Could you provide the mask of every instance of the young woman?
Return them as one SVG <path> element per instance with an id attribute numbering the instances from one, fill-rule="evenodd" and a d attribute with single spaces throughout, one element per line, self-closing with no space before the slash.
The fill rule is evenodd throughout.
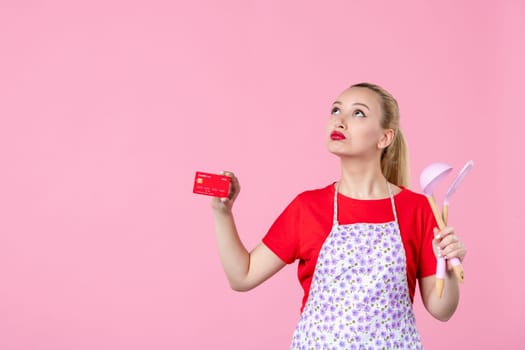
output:
<path id="1" fill-rule="evenodd" d="M 231 208 L 240 190 L 239 182 L 233 173 L 224 172 L 233 178 L 229 198 L 212 198 L 219 255 L 231 287 L 235 290 L 246 291 L 255 287 L 273 275 L 286 265 L 298 260 L 298 274 L 304 293 L 300 319 L 293 335 L 291 349 L 422 349 L 422 344 L 416 328 L 412 305 L 417 279 L 424 307 L 437 319 L 447 321 L 455 312 L 459 299 L 458 282 L 449 265 L 445 279 L 445 288 L 440 299 L 435 293 L 436 256 L 463 259 L 467 251 L 451 226 L 439 231 L 426 197 L 406 189 L 408 169 L 406 145 L 399 126 L 399 110 L 396 100 L 386 91 L 377 85 L 361 83 L 344 90 L 333 104 L 327 126 L 326 140 L 329 151 L 341 159 L 341 177 L 338 181 L 320 189 L 306 191 L 298 195 L 277 219 L 259 245 L 250 252 L 243 246 L 236 229 Z"/>

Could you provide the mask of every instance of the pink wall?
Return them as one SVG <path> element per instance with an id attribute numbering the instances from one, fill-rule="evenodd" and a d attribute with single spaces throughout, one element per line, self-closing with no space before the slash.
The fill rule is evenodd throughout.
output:
<path id="1" fill-rule="evenodd" d="M 253 292 L 241 294 L 229 290 L 218 260 L 208 199 L 191 193 L 194 171 L 235 170 L 244 186 L 235 209 L 242 237 L 249 248 L 257 243 L 286 204 L 301 190 L 323 186 L 338 178 L 338 161 L 324 149 L 324 127 L 332 99 L 349 84 L 368 80 L 385 86 L 400 100 L 403 125 L 411 149 L 412 187 L 417 191 L 419 171 L 431 161 L 448 161 L 458 170 L 471 158 L 476 166 L 450 205 L 450 220 L 469 247 L 460 309 L 448 324 L 430 319 L 416 299 L 417 320 L 427 349 L 457 348 L 468 349 L 524 349 L 525 282 L 520 261 L 524 247 L 523 224 L 523 105 L 525 7 L 522 1 L 455 1 L 425 2 L 332 1 L 318 2 L 290 1 L 188 1 L 183 6 L 171 1 L 86 1 L 0 1 L 0 321 L 0 350 L 139 349 L 287 349 L 298 314 L 301 294 L 293 265 Z"/>

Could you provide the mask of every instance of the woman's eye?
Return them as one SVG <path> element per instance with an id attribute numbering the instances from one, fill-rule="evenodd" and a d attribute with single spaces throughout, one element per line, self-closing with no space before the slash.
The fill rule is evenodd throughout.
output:
<path id="1" fill-rule="evenodd" d="M 357 110 L 355 111 L 354 111 L 353 115 L 357 117 L 366 117 L 366 116 L 361 110 Z"/>
<path id="2" fill-rule="evenodd" d="M 331 115 L 335 116 L 340 114 L 341 111 L 340 110 L 338 107 L 333 107 L 331 111 Z"/>

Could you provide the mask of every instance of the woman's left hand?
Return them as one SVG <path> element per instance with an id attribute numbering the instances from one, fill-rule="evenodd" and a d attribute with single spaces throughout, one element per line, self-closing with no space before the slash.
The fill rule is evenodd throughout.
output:
<path id="1" fill-rule="evenodd" d="M 466 247 L 460 239 L 456 234 L 454 228 L 450 227 L 446 227 L 440 231 L 438 228 L 434 228 L 434 237 L 433 244 L 437 257 L 442 256 L 449 260 L 453 258 L 459 258 L 460 261 L 463 261 L 467 252 Z M 451 270 L 452 268 L 451 264 L 447 264 L 448 270 Z"/>

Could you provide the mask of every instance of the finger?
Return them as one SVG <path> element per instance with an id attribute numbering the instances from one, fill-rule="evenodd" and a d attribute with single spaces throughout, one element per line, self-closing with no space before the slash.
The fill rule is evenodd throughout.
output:
<path id="1" fill-rule="evenodd" d="M 444 249 L 450 245 L 460 242 L 460 240 L 458 236 L 454 234 L 451 234 L 441 239 L 439 245 L 441 249 Z"/>
<path id="2" fill-rule="evenodd" d="M 454 234 L 454 229 L 450 227 L 447 227 L 442 230 L 440 230 L 436 228 L 434 228 L 434 234 L 435 236 L 434 241 L 437 246 L 442 249 L 445 248 L 446 245 L 452 241 L 450 237 L 455 235 Z"/>
<path id="3" fill-rule="evenodd" d="M 233 203 L 235 201 L 239 194 L 241 189 L 238 178 L 237 178 L 233 172 L 229 171 L 222 171 L 221 173 L 225 175 L 230 177 L 231 181 L 230 182 L 227 199 L 229 199 L 229 201 Z"/>
<path id="4" fill-rule="evenodd" d="M 232 178 L 231 183 L 229 194 L 229 198 L 232 199 L 236 198 L 240 192 L 241 188 L 237 177 L 236 176 L 232 174 Z"/>
<path id="5" fill-rule="evenodd" d="M 457 240 L 455 235 L 451 234 L 441 238 L 439 241 L 439 244 L 441 248 L 445 248 L 448 245 L 457 241 L 459 241 Z"/>
<path id="6" fill-rule="evenodd" d="M 232 181 L 230 184 L 229 190 L 228 193 L 228 199 L 232 199 L 236 197 L 236 193 L 238 192 L 238 185 L 237 183 L 233 181 L 233 178 Z"/>
<path id="7" fill-rule="evenodd" d="M 463 243 L 461 242 L 457 242 L 453 243 L 448 246 L 443 251 L 444 256 L 448 259 L 452 258 L 457 257 L 461 260 L 463 259 L 466 253 L 466 249 Z"/>
<path id="8" fill-rule="evenodd" d="M 458 258 L 461 263 L 464 259 L 467 251 L 465 250 L 467 249 L 458 249 L 460 250 L 455 250 L 446 254 L 444 258 L 449 259 Z"/>
<path id="9" fill-rule="evenodd" d="M 231 183 L 232 187 L 237 188 L 239 187 L 239 182 L 237 177 L 233 174 L 231 174 Z"/>
<path id="10" fill-rule="evenodd" d="M 436 238 L 441 239 L 449 235 L 454 233 L 455 231 L 456 230 L 452 227 L 446 226 L 448 227 L 443 228 L 442 230 L 438 230 L 438 233 L 436 234 Z M 434 232 L 436 232 L 435 230 Z"/>
<path id="11" fill-rule="evenodd" d="M 433 232 L 434 232 L 434 236 L 435 240 L 439 241 L 438 242 L 442 239 L 442 235 L 440 230 L 436 227 L 434 227 Z"/>
<path id="12" fill-rule="evenodd" d="M 224 197 L 224 201 L 221 197 L 221 201 L 224 202 L 225 200 L 233 198 L 235 192 L 237 188 L 238 181 L 233 172 L 225 170 L 220 170 L 221 175 L 222 175 L 230 177 L 230 184 L 227 197 Z"/>
<path id="13" fill-rule="evenodd" d="M 441 250 L 444 256 L 447 257 L 454 251 L 458 248 L 457 243 L 451 243 L 443 247 L 441 247 Z"/>

